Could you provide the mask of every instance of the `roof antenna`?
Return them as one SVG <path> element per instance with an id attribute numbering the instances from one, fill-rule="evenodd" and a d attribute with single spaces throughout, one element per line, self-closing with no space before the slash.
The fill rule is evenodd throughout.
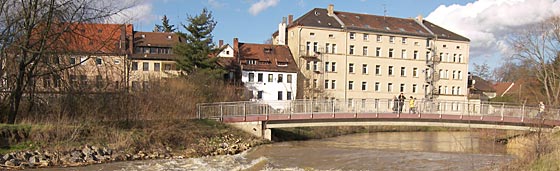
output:
<path id="1" fill-rule="evenodd" d="M 383 13 L 384 19 L 385 21 L 385 17 L 387 16 L 387 13 L 386 4 L 382 4 L 383 6 Z"/>

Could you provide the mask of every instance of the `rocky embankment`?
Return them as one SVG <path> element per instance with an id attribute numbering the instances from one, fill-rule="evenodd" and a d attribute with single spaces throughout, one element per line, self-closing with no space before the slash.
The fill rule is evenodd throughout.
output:
<path id="1" fill-rule="evenodd" d="M 12 170 L 30 168 L 53 167 L 69 167 L 111 162 L 139 160 L 162 159 L 181 159 L 187 157 L 192 157 L 214 155 L 227 155 L 236 154 L 242 152 L 265 142 L 264 140 L 254 139 L 244 139 L 236 137 L 233 135 L 226 135 L 222 137 L 215 137 L 207 139 L 202 139 L 196 144 L 190 145 L 194 148 L 173 151 L 173 149 L 169 147 L 158 149 L 152 149 L 144 151 L 139 151 L 132 153 L 128 153 L 123 150 L 118 150 L 90 145 L 85 145 L 80 148 L 75 148 L 70 150 L 58 151 L 39 150 L 31 151 L 21 151 L 0 155 L 0 170 L 7 169 Z"/>

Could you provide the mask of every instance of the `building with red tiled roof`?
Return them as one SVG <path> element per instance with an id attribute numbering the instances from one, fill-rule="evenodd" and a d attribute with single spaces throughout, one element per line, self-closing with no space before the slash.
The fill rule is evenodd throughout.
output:
<path id="1" fill-rule="evenodd" d="M 470 87 L 469 88 L 469 99 L 479 99 L 482 101 L 487 101 L 492 98 L 496 97 L 496 91 L 494 88 L 492 83 L 477 76 L 469 76 Z"/>
<path id="2" fill-rule="evenodd" d="M 279 30 L 272 35 L 273 44 L 288 46 L 301 74 L 300 79 L 303 80 L 298 89 L 304 98 L 339 99 L 351 102 L 357 100 L 390 98 L 402 92 L 407 96 L 437 100 L 467 100 L 467 77 L 469 53 L 469 39 L 425 20 L 420 16 L 416 18 L 400 18 L 348 12 L 334 10 L 334 5 L 329 5 L 328 8 L 315 8 L 296 19 L 290 15 L 279 24 Z"/>
<path id="3" fill-rule="evenodd" d="M 237 38 L 234 38 L 233 43 L 234 57 L 221 57 L 219 63 L 227 68 L 238 69 L 241 80 L 253 96 L 252 100 L 261 101 L 291 100 L 296 98 L 297 91 L 298 69 L 293 59 L 292 54 L 288 46 L 282 45 L 243 43 L 239 43 Z M 231 69 L 232 73 L 229 75 L 235 75 Z"/>
<path id="4" fill-rule="evenodd" d="M 133 52 L 130 56 L 131 63 L 130 74 L 130 85 L 133 89 L 137 89 L 141 87 L 147 86 L 148 82 L 152 80 L 158 80 L 162 78 L 174 77 L 179 75 L 180 71 L 177 69 L 175 60 L 179 57 L 173 53 L 173 48 L 179 43 L 183 43 L 185 42 L 180 36 L 175 33 L 161 32 L 134 32 Z"/>

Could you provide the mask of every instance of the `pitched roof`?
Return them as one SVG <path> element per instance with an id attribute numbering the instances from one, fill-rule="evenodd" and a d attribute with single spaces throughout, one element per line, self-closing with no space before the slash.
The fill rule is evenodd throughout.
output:
<path id="1" fill-rule="evenodd" d="M 296 26 L 305 26 L 329 28 L 356 30 L 378 32 L 393 34 L 397 34 L 426 37 L 432 37 L 436 36 L 441 39 L 446 39 L 462 41 L 470 41 L 469 39 L 445 29 L 430 22 L 423 19 L 421 25 L 418 20 L 410 18 L 400 18 L 367 14 L 363 14 L 339 11 L 334 11 L 334 13 L 340 21 L 339 23 L 335 17 L 329 16 L 327 9 L 319 8 L 314 8 L 296 20 L 288 26 L 288 28 Z M 272 36 L 278 36 L 278 31 L 277 30 Z"/>
<path id="2" fill-rule="evenodd" d="M 55 53 L 86 54 L 121 54 L 130 52 L 127 46 L 128 44 L 127 39 L 132 36 L 133 26 L 130 24 L 107 24 L 85 23 L 61 23 L 50 26 L 51 31 L 45 32 L 42 31 L 34 32 L 34 37 L 40 37 L 34 40 L 40 41 L 41 37 L 46 33 L 48 37 L 53 37 L 47 42 L 47 46 Z M 33 37 L 31 41 L 34 41 Z"/>
<path id="3" fill-rule="evenodd" d="M 474 86 L 475 89 L 478 90 L 486 92 L 495 92 L 497 91 L 493 88 L 493 84 L 492 83 L 481 78 L 477 76 L 472 76 L 475 81 Z"/>
<path id="4" fill-rule="evenodd" d="M 180 36 L 175 33 L 157 32 L 134 32 L 134 47 L 153 47 L 168 48 L 172 48 L 179 43 L 184 42 Z M 170 53 L 172 54 L 161 54 L 141 53 L 137 53 L 134 49 L 134 53 L 131 56 L 131 58 L 138 59 L 166 60 L 172 60 L 177 58 L 177 55 Z"/>
<path id="5" fill-rule="evenodd" d="M 512 87 L 516 84 L 512 82 L 500 82 L 495 84 L 494 83 L 493 88 L 496 90 L 497 96 L 502 96 L 508 92 L 508 91 L 512 89 Z"/>
<path id="6" fill-rule="evenodd" d="M 288 72 L 293 73 L 298 72 L 298 69 L 293 58 L 290 50 L 288 46 L 282 45 L 258 44 L 244 43 L 239 43 L 239 58 L 240 64 L 244 70 L 260 71 L 281 72 Z M 256 62 L 254 63 L 249 63 L 249 61 Z"/>

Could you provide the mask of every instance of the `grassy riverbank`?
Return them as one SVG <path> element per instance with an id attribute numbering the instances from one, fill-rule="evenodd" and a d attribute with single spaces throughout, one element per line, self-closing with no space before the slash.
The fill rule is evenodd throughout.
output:
<path id="1" fill-rule="evenodd" d="M 84 146 L 92 147 L 101 147 L 125 154 L 136 154 L 140 152 L 148 154 L 165 151 L 170 152 L 169 156 L 193 157 L 213 155 L 237 153 L 259 144 L 267 142 L 224 124 L 209 120 L 171 120 L 169 121 L 150 121 L 85 123 L 61 126 L 57 125 L 0 125 L 0 158 L 6 154 L 18 151 L 43 151 L 60 152 L 64 154 L 77 149 L 83 151 Z M 69 164 L 64 162 L 57 163 L 53 162 L 53 166 L 63 166 Z M 226 147 L 236 147 L 230 150 Z M 0 162 L 0 166 L 5 164 Z"/>
<path id="2" fill-rule="evenodd" d="M 508 166 L 503 169 L 506 170 L 533 171 L 555 171 L 560 170 L 560 132 L 552 133 L 542 133 L 536 132 L 536 133 L 526 136 L 516 138 L 511 140 L 508 144 L 508 150 L 512 153 L 517 156 L 517 161 L 512 163 Z"/>

